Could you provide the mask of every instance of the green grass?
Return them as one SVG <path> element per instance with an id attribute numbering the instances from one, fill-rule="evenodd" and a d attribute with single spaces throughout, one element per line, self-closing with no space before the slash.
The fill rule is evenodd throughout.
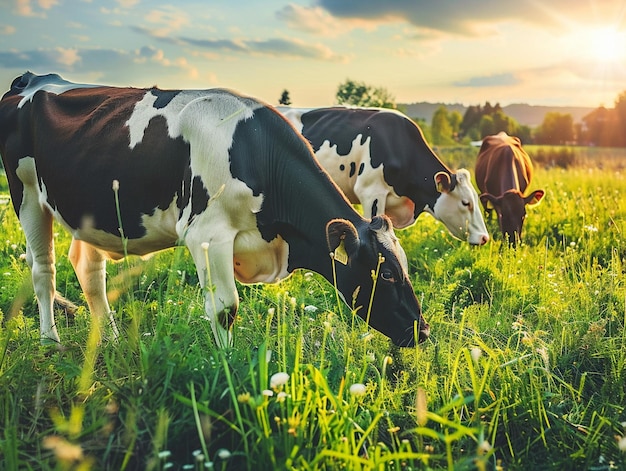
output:
<path id="1" fill-rule="evenodd" d="M 424 469 L 582 469 L 605 470 L 626 468 L 624 438 L 626 417 L 626 292 L 624 281 L 626 214 L 626 178 L 615 166 L 597 166 L 537 170 L 532 186 L 548 192 L 541 205 L 530 210 L 524 228 L 525 243 L 513 250 L 502 246 L 498 235 L 486 246 L 474 249 L 451 238 L 443 226 L 424 214 L 412 228 L 398 232 L 409 258 L 410 274 L 432 330 L 431 340 L 413 349 L 398 349 L 337 303 L 333 288 L 317 275 L 301 271 L 279 285 L 240 286 L 241 305 L 234 329 L 234 349 L 226 351 L 215 349 L 193 265 L 184 247 L 158 254 L 147 261 L 133 260 L 108 266 L 110 295 L 123 335 L 119 342 L 89 340 L 91 321 L 66 254 L 70 238 L 59 228 L 57 239 L 58 291 L 82 305 L 75 316 L 56 313 L 63 348 L 41 347 L 38 336 L 38 318 L 24 258 L 24 240 L 11 207 L 0 205 L 1 232 L 0 245 L 0 459 L 5 469 L 210 469 L 298 469 Z M 274 373 L 288 373 L 287 382 L 271 385 Z"/>

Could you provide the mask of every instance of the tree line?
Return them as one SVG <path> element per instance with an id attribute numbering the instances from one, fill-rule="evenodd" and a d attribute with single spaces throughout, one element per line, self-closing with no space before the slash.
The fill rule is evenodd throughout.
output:
<path id="1" fill-rule="evenodd" d="M 486 136 L 503 131 L 520 138 L 524 144 L 564 145 L 568 144 L 609 147 L 626 147 L 626 90 L 616 98 L 613 108 L 599 107 L 582 118 L 582 122 L 576 123 L 570 113 L 548 112 L 540 125 L 535 128 L 520 124 L 513 118 L 506 115 L 499 104 L 491 105 L 488 101 L 483 105 L 470 105 L 463 115 L 457 111 L 449 111 L 442 105 L 435 112 L 430 123 L 420 119 L 416 120 L 428 141 L 435 145 L 467 144 L 473 141 L 479 141 Z M 398 107 L 392 94 L 383 87 L 375 87 L 363 82 L 348 79 L 339 85 L 335 98 L 337 104 L 369 107 L 379 107 L 403 110 Z M 284 90 L 279 100 L 280 105 L 290 105 L 291 101 L 288 90 Z"/>

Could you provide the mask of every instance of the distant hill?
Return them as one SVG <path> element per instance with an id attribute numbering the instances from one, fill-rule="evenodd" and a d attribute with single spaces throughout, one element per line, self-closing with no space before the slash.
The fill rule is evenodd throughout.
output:
<path id="1" fill-rule="evenodd" d="M 564 114 L 571 114 L 575 123 L 581 122 L 583 117 L 595 109 L 592 107 L 570 107 L 548 106 L 542 106 L 523 104 L 513 104 L 502 107 L 505 114 L 515 119 L 518 123 L 532 127 L 539 126 L 548 112 L 558 112 Z M 453 104 L 439 103 L 419 102 L 408 104 L 399 104 L 398 106 L 403 108 L 408 116 L 415 119 L 423 119 L 430 125 L 434 113 L 438 107 L 445 106 L 448 111 L 458 111 L 463 115 L 468 107 L 458 103 Z"/>

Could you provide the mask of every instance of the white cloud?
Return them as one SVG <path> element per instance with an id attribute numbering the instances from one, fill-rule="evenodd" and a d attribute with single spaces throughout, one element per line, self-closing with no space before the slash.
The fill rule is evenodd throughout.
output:
<path id="1" fill-rule="evenodd" d="M 54 6 L 59 4 L 58 0 L 38 0 L 38 3 L 41 8 L 46 10 L 51 8 Z"/>
<path id="2" fill-rule="evenodd" d="M 14 26 L 10 25 L 0 25 L 0 35 L 11 35 L 15 33 L 16 32 L 16 28 Z"/>
<path id="3" fill-rule="evenodd" d="M 78 50 L 74 49 L 67 49 L 59 47 L 56 50 L 58 54 L 57 62 L 66 66 L 71 66 L 80 61 L 81 59 L 79 55 Z"/>
<path id="4" fill-rule="evenodd" d="M 152 10 L 145 16 L 145 20 L 149 23 L 157 26 L 156 28 L 151 26 L 152 35 L 159 37 L 164 37 L 182 29 L 190 23 L 189 19 L 186 13 L 171 8 L 167 10 Z"/>
<path id="5" fill-rule="evenodd" d="M 18 16 L 33 17 L 39 17 L 43 18 L 46 16 L 44 11 L 36 11 L 36 7 L 33 7 L 31 0 L 16 0 L 14 11 Z M 58 5 L 58 0 L 38 0 L 37 4 L 41 10 L 50 10 L 53 6 Z"/>
<path id="6" fill-rule="evenodd" d="M 117 3 L 123 8 L 130 8 L 136 5 L 141 1 L 139 0 L 116 0 Z"/>
<path id="7" fill-rule="evenodd" d="M 356 18 L 348 19 L 342 19 L 334 17 L 324 9 L 319 7 L 306 7 L 295 4 L 290 4 L 276 12 L 276 16 L 279 20 L 284 21 L 289 28 L 295 30 L 326 37 L 335 37 L 346 34 L 355 29 L 374 30 L 378 26 L 379 22 L 366 19 L 360 19 Z"/>

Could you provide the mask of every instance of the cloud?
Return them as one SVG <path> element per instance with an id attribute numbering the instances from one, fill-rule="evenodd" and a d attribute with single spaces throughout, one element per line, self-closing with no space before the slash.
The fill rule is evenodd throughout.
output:
<path id="1" fill-rule="evenodd" d="M 548 4 L 535 0 L 504 1 L 500 0 L 389 0 L 385 1 L 375 0 L 314 0 L 314 8 L 320 8 L 336 18 L 349 19 L 361 19 L 381 22 L 407 22 L 418 27 L 441 31 L 451 34 L 466 36 L 483 36 L 491 33 L 491 24 L 503 22 L 518 21 L 536 25 L 556 27 L 569 25 L 573 22 L 590 23 L 613 23 L 616 17 L 623 18 L 623 2 L 619 0 L 608 0 L 589 2 L 573 2 L 569 0 L 553 0 Z"/>
<path id="2" fill-rule="evenodd" d="M 140 0 L 116 0 L 116 4 L 117 3 L 123 8 L 130 8 L 134 6 L 140 2 Z"/>
<path id="3" fill-rule="evenodd" d="M 167 36 L 181 29 L 190 24 L 189 16 L 184 12 L 171 8 L 160 9 L 152 10 L 145 16 L 145 20 L 152 25 L 157 25 L 156 28 L 153 26 L 149 27 L 154 36 Z"/>
<path id="4" fill-rule="evenodd" d="M 460 87 L 471 87 L 473 88 L 488 87 L 509 86 L 521 84 L 521 80 L 511 73 L 503 73 L 501 74 L 497 74 L 472 77 L 466 80 L 454 82 L 453 85 Z"/>
<path id="5" fill-rule="evenodd" d="M 320 7 L 307 7 L 294 4 L 290 4 L 277 11 L 275 15 L 278 20 L 282 21 L 291 29 L 316 35 L 327 37 L 335 37 L 346 34 L 355 29 L 359 28 L 367 30 L 374 30 L 377 26 L 377 22 L 365 19 L 341 19 L 333 17 L 329 12 Z"/>
<path id="6" fill-rule="evenodd" d="M 331 49 L 321 44 L 313 44 L 298 39 L 290 38 L 272 38 L 260 40 L 201 40 L 185 37 L 180 37 L 179 40 L 190 45 L 205 49 L 227 52 L 233 52 L 248 55 L 259 55 L 275 57 L 303 58 L 334 61 L 342 61 L 346 59 L 342 56 L 336 55 Z"/>
<path id="7" fill-rule="evenodd" d="M 0 25 L 0 35 L 11 35 L 15 33 L 16 32 L 16 28 L 14 26 L 10 25 Z"/>
<path id="8" fill-rule="evenodd" d="M 16 0 L 15 5 L 14 11 L 18 16 L 35 17 L 40 17 L 45 18 L 46 15 L 44 11 L 37 11 L 37 7 L 31 4 L 35 3 L 30 0 Z M 37 4 L 41 10 L 49 10 L 54 6 L 58 4 L 58 0 L 38 0 Z"/>
<path id="9" fill-rule="evenodd" d="M 339 62 L 345 62 L 349 58 L 335 53 L 328 47 L 319 43 L 314 43 L 294 38 L 243 39 L 201 39 L 184 36 L 158 36 L 150 29 L 133 25 L 132 30 L 138 33 L 146 35 L 165 43 L 187 46 L 210 52 L 232 53 L 251 56 L 260 56 L 290 58 L 300 58 Z M 199 53 L 195 49 L 192 53 Z"/>
<path id="10" fill-rule="evenodd" d="M 164 68 L 185 72 L 187 76 L 193 77 L 198 74 L 197 70 L 187 62 L 184 56 L 169 60 L 161 50 L 147 46 L 134 51 L 128 51 L 109 49 L 65 49 L 61 48 L 24 51 L 0 51 L 0 68 L 6 69 L 29 70 L 46 72 L 55 71 L 62 73 L 70 73 L 95 75 L 110 83 L 120 83 L 120 71 L 124 71 L 123 77 L 125 81 L 132 77 L 138 77 L 144 79 L 151 74 L 158 76 L 162 73 Z"/>

